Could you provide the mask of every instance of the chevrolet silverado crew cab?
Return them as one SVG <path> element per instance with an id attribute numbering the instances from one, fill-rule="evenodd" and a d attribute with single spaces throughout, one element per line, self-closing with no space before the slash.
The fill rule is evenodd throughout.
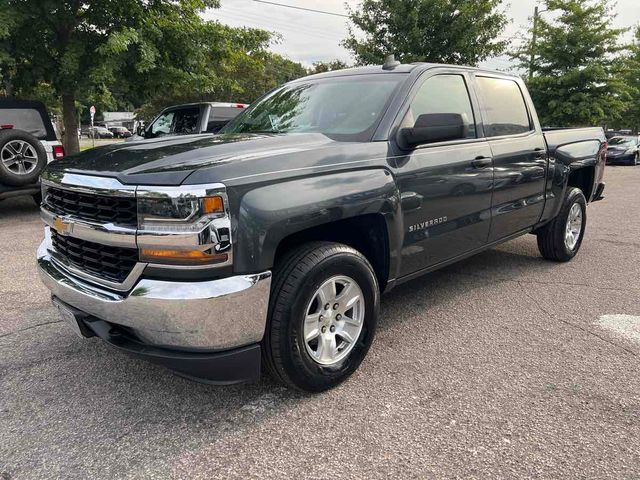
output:
<path id="1" fill-rule="evenodd" d="M 602 198 L 606 140 L 601 128 L 542 130 L 524 84 L 518 77 L 466 67 L 428 64 L 406 65 L 390 60 L 384 65 L 330 72 L 295 80 L 271 91 L 230 122 L 218 135 L 190 135 L 99 147 L 49 165 L 42 177 L 45 238 L 37 253 L 40 274 L 65 319 L 84 337 L 97 336 L 114 346 L 163 365 L 184 376 L 212 383 L 230 383 L 258 378 L 261 364 L 285 384 L 309 391 L 322 391 L 344 380 L 357 369 L 372 344 L 379 315 L 380 295 L 397 285 L 526 233 L 535 233 L 542 257 L 564 263 L 578 254 L 585 232 L 588 203 Z"/>

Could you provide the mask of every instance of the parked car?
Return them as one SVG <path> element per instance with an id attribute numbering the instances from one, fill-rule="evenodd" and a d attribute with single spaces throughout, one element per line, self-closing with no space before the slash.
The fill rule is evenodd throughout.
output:
<path id="1" fill-rule="evenodd" d="M 13 196 L 26 195 L 31 195 L 38 204 L 40 200 L 40 192 L 39 175 L 47 164 L 52 161 L 62 159 L 65 154 L 63 146 L 58 140 L 53 126 L 45 106 L 41 102 L 11 99 L 2 99 L 0 103 L 0 200 Z"/>
<path id="2" fill-rule="evenodd" d="M 113 134 L 114 138 L 128 138 L 132 136 L 132 134 L 126 127 L 120 126 L 117 126 L 113 127 L 109 127 L 108 130 Z"/>
<path id="3" fill-rule="evenodd" d="M 601 127 L 542 131 L 525 83 L 519 77 L 467 67 L 421 64 L 402 65 L 390 59 L 386 64 L 325 73 L 291 81 L 263 97 L 213 136 L 174 137 L 97 149 L 50 165 L 43 176 L 45 238 L 37 253 L 40 275 L 65 319 L 80 336 L 97 336 L 118 348 L 166 366 L 184 376 L 216 384 L 257 379 L 262 363 L 279 380 L 298 389 L 316 392 L 338 385 L 357 369 L 372 344 L 378 319 L 381 294 L 400 284 L 527 233 L 535 233 L 540 254 L 549 261 L 568 262 L 578 253 L 586 230 L 587 203 L 602 199 L 606 141 Z"/>
<path id="4" fill-rule="evenodd" d="M 136 134 L 128 140 L 133 141 L 171 135 L 183 135 L 205 133 L 216 133 L 230 121 L 242 112 L 249 105 L 240 103 L 207 102 L 172 106 L 165 109 L 144 128 L 140 128 Z"/>
<path id="5" fill-rule="evenodd" d="M 612 164 L 616 163 L 617 164 L 622 163 L 635 166 L 640 162 L 640 136 L 617 136 L 610 139 L 607 154 L 607 163 Z"/>
<path id="6" fill-rule="evenodd" d="M 109 139 L 114 138 L 114 134 L 105 127 L 101 126 L 95 126 L 93 127 L 89 127 L 88 132 L 89 137 L 97 138 L 102 139 Z"/>

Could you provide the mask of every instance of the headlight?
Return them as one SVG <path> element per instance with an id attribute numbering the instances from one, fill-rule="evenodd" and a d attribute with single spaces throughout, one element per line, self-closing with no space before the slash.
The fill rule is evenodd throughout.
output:
<path id="1" fill-rule="evenodd" d="M 138 242 L 141 260 L 155 263 L 177 265 L 226 265 L 231 263 L 231 238 L 228 202 L 224 185 L 216 185 L 172 187 L 147 187 L 137 189 L 138 215 Z"/>

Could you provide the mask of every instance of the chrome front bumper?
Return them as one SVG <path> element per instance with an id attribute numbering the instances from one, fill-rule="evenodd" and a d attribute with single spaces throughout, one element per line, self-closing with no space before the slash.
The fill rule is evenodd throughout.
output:
<path id="1" fill-rule="evenodd" d="M 150 345 L 170 348 L 209 351 L 226 350 L 256 343 L 262 339 L 265 330 L 272 272 L 235 276 L 217 280 L 194 282 L 176 282 L 141 278 L 129 292 L 115 292 L 103 289 L 74 276 L 51 258 L 46 240 L 38 248 L 37 259 L 41 278 L 54 297 L 87 314 L 107 322 L 127 327 L 142 341 Z"/>

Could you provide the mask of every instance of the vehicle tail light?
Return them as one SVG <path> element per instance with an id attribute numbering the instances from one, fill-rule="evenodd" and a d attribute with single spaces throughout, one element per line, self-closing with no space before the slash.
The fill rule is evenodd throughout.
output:
<path id="1" fill-rule="evenodd" d="M 13 129 L 14 127 L 14 125 L 12 124 L 2 124 L 1 126 L 0 124 L 0 129 Z"/>
<path id="2" fill-rule="evenodd" d="M 53 155 L 55 160 L 59 160 L 63 158 L 64 158 L 65 154 L 64 146 L 60 145 L 55 145 L 57 146 L 53 146 Z"/>
<path id="3" fill-rule="evenodd" d="M 249 105 L 245 104 L 241 104 L 239 103 L 234 106 L 237 108 L 245 108 Z"/>

